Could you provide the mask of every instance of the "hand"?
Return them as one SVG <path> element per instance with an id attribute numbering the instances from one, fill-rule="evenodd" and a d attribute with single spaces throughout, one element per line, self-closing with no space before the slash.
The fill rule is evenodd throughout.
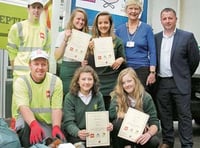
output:
<path id="1" fill-rule="evenodd" d="M 88 46 L 90 50 L 91 48 L 93 51 L 94 47 L 94 41 L 90 41 Z"/>
<path id="2" fill-rule="evenodd" d="M 83 130 L 79 130 L 78 133 L 78 137 L 82 140 L 86 140 L 86 137 L 89 136 L 89 132 L 87 132 L 84 128 Z"/>
<path id="3" fill-rule="evenodd" d="M 33 120 L 30 125 L 31 132 L 30 133 L 30 142 L 31 144 L 35 144 L 42 141 L 45 136 L 45 134 L 43 130 L 40 126 L 36 120 Z"/>
<path id="4" fill-rule="evenodd" d="M 81 66 L 84 67 L 84 66 L 88 65 L 88 61 L 87 60 L 83 60 L 81 63 Z"/>
<path id="5" fill-rule="evenodd" d="M 52 133 L 52 137 L 55 138 L 57 137 L 63 140 L 65 140 L 65 137 L 60 129 L 61 128 L 57 125 L 55 125 L 54 127 L 53 125 Z"/>
<path id="6" fill-rule="evenodd" d="M 156 79 L 155 74 L 151 73 L 150 73 L 147 78 L 146 85 L 150 85 L 156 82 Z"/>
<path id="7" fill-rule="evenodd" d="M 107 129 L 108 131 L 112 131 L 113 129 L 113 124 L 111 123 L 109 123 Z"/>
<path id="8" fill-rule="evenodd" d="M 114 63 L 112 64 L 112 68 L 113 70 L 117 70 L 121 65 L 123 63 L 124 59 L 120 57 L 121 58 L 116 59 Z"/>
<path id="9" fill-rule="evenodd" d="M 137 139 L 136 143 L 139 144 L 143 145 L 147 143 L 152 136 L 149 132 L 147 132 L 143 134 Z"/>
<path id="10" fill-rule="evenodd" d="M 70 30 L 66 30 L 65 33 L 64 41 L 67 42 L 68 40 L 71 35 L 72 31 Z"/>

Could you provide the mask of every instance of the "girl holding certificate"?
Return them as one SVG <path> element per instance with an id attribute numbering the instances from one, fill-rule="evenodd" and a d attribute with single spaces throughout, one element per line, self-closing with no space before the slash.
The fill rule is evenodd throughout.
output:
<path id="1" fill-rule="evenodd" d="M 159 144 L 159 139 L 157 135 L 157 133 L 159 129 L 159 121 L 157 117 L 157 114 L 155 106 L 152 98 L 151 95 L 146 92 L 145 92 L 144 88 L 139 79 L 135 71 L 131 68 L 127 68 L 123 70 L 122 70 L 119 75 L 117 81 L 117 83 L 114 90 L 111 94 L 112 97 L 110 106 L 109 111 L 109 117 L 113 124 L 113 131 L 111 135 L 112 137 L 113 147 L 116 148 L 122 148 L 127 145 L 131 145 L 132 148 L 135 146 L 138 148 L 157 148 Z M 118 134 L 126 113 L 129 107 L 130 107 L 145 113 L 149 115 L 149 120 L 148 118 L 147 124 L 144 130 L 143 134 L 138 137 L 135 142 L 132 142 L 123 138 L 118 137 Z M 138 119 L 135 119 L 134 122 L 139 122 Z M 128 127 L 127 129 L 127 134 L 128 132 Z M 136 130 L 134 128 L 134 127 L 132 129 Z"/>
<path id="2" fill-rule="evenodd" d="M 77 8 L 75 9 L 74 9 L 71 15 L 68 23 L 65 30 L 61 32 L 60 33 L 57 39 L 55 46 L 56 48 L 54 54 L 55 58 L 57 61 L 61 59 L 62 59 L 62 63 L 60 65 L 59 76 L 61 79 L 63 83 L 63 87 L 64 95 L 69 91 L 69 85 L 74 73 L 77 68 L 81 66 L 81 62 L 68 58 L 64 56 L 68 40 L 70 37 L 72 33 L 72 29 L 74 29 L 87 33 L 89 32 L 87 16 L 86 12 L 83 9 Z"/>
<path id="3" fill-rule="evenodd" d="M 105 45 L 100 45 L 97 47 L 95 47 L 94 40 L 89 44 L 89 50 L 90 50 L 86 58 L 88 62 L 88 64 L 92 66 L 98 74 L 100 81 L 100 91 L 102 92 L 106 109 L 107 110 L 108 110 L 110 102 L 110 93 L 113 89 L 116 83 L 116 80 L 120 71 L 121 71 L 123 63 L 125 62 L 125 55 L 122 41 L 114 34 L 113 29 L 114 25 L 113 23 L 112 16 L 107 12 L 101 12 L 96 15 L 93 25 L 92 30 L 92 35 L 93 39 L 100 39 L 106 37 L 111 37 L 111 44 L 113 44 L 112 52 L 114 52 L 113 57 L 114 55 L 114 61 L 110 64 L 106 66 L 101 67 L 97 67 L 95 62 L 94 61 L 94 53 L 95 48 L 102 48 L 101 54 L 102 53 L 105 55 L 95 55 L 102 59 L 106 57 L 107 57 L 104 50 Z M 107 60 L 111 59 L 108 56 Z"/>
<path id="4" fill-rule="evenodd" d="M 89 66 L 85 66 L 77 69 L 72 79 L 70 86 L 70 90 L 65 97 L 64 102 L 63 112 L 64 112 L 62 127 L 63 130 L 68 142 L 70 142 L 74 144 L 81 143 L 85 143 L 87 135 L 89 137 L 89 133 L 86 129 L 86 123 L 85 112 L 96 111 L 105 111 L 105 108 L 102 95 L 99 91 L 99 80 L 97 75 L 93 68 Z M 112 131 L 113 127 L 114 126 L 110 123 L 109 122 L 107 129 L 108 131 Z"/>

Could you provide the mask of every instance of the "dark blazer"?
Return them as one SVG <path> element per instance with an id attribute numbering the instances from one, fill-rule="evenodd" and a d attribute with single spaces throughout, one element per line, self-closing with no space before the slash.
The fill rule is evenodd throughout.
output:
<path id="1" fill-rule="evenodd" d="M 187 32 L 176 28 L 176 32 L 174 36 L 171 53 L 171 68 L 173 76 L 175 82 L 177 87 L 182 94 L 186 94 L 191 93 L 191 77 L 194 73 L 199 63 L 199 58 L 200 60 L 198 45 L 194 37 L 193 33 Z M 155 34 L 155 39 L 157 54 L 157 70 L 159 73 L 160 61 L 160 56 L 161 44 L 163 36 L 163 32 L 158 32 L 160 33 Z"/>

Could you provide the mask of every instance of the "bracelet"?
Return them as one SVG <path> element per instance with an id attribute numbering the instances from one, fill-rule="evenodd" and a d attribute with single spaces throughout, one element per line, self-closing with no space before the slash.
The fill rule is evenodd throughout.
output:
<path id="1" fill-rule="evenodd" d="M 156 72 L 154 71 L 150 71 L 150 74 L 156 74 Z"/>

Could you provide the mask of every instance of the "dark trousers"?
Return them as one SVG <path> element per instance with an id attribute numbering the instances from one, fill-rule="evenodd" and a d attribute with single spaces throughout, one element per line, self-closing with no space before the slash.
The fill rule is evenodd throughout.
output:
<path id="1" fill-rule="evenodd" d="M 27 148 L 29 148 L 31 146 L 30 141 L 29 137 L 30 139 L 30 129 L 27 123 L 25 123 L 24 128 L 23 128 L 18 131 L 17 132 L 17 133 L 19 137 L 20 142 L 22 147 Z"/>
<path id="2" fill-rule="evenodd" d="M 174 143 L 174 132 L 173 123 L 174 105 L 177 112 L 178 118 L 178 130 L 180 137 L 182 148 L 192 148 L 193 144 L 192 137 L 192 119 L 190 107 L 190 94 L 181 94 L 176 85 L 173 78 L 160 78 L 159 77 L 156 97 L 158 110 L 159 111 L 159 115 L 161 122 L 162 131 L 163 143 L 167 144 L 173 147 Z"/>
<path id="3" fill-rule="evenodd" d="M 150 94 L 151 94 L 152 98 L 154 98 L 154 95 L 155 91 L 154 93 L 155 89 L 154 91 L 155 87 L 155 84 L 150 85 L 146 85 L 146 82 L 149 75 L 149 67 L 141 67 L 137 69 L 134 69 L 137 75 L 144 87 L 146 91 Z"/>
<path id="4" fill-rule="evenodd" d="M 112 142 L 113 148 L 124 148 L 124 146 L 131 145 L 131 148 L 137 147 L 138 148 L 158 148 L 160 141 L 157 135 L 152 136 L 150 140 L 145 144 L 143 145 L 137 144 L 121 138 L 119 136 L 118 138 L 118 133 L 120 129 L 123 119 L 117 119 L 112 122 L 113 124 L 113 131 L 111 132 Z"/>

